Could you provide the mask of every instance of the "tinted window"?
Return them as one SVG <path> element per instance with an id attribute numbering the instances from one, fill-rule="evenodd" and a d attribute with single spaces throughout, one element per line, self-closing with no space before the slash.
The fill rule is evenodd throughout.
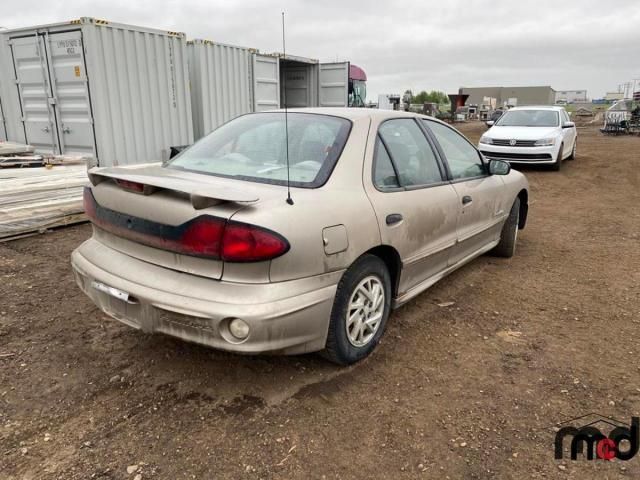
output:
<path id="1" fill-rule="evenodd" d="M 285 115 L 281 113 L 260 113 L 242 116 L 222 126 L 205 137 L 176 157 L 169 163 L 168 168 L 178 168 L 208 174 L 285 185 L 287 177 L 287 148 L 285 124 Z M 345 119 L 322 115 L 295 113 L 288 113 L 288 147 L 291 184 L 295 186 L 314 187 L 323 184 L 328 178 L 343 148 L 349 133 L 351 124 Z"/>
<path id="2" fill-rule="evenodd" d="M 441 182 L 442 178 L 435 155 L 421 129 L 413 119 L 396 119 L 384 122 L 379 129 L 379 134 L 388 150 L 391 159 L 399 176 L 398 180 L 401 186 L 411 186 L 426 185 Z"/>
<path id="3" fill-rule="evenodd" d="M 385 147 L 378 136 L 376 139 L 374 166 L 374 183 L 379 189 L 392 188 L 396 188 L 400 186 L 389 156 Z"/>
<path id="4" fill-rule="evenodd" d="M 477 150 L 460 134 L 448 126 L 438 123 L 429 121 L 425 121 L 426 124 L 434 134 L 444 153 L 452 175 L 453 179 L 460 179 L 480 176 L 485 174 L 485 169 L 479 154 Z"/>

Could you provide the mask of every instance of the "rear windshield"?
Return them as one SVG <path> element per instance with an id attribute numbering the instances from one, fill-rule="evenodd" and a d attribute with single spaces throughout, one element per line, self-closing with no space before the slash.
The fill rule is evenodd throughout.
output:
<path id="1" fill-rule="evenodd" d="M 169 162 L 168 167 L 219 176 L 286 186 L 287 176 L 287 130 L 290 181 L 292 186 L 312 188 L 320 186 L 328 179 L 345 144 L 351 127 L 351 122 L 345 119 L 326 115 L 299 113 L 289 113 L 285 122 L 285 113 L 250 113 L 233 120 L 206 136 Z"/>
<path id="2" fill-rule="evenodd" d="M 511 126 L 534 127 L 555 127 L 559 125 L 559 117 L 557 112 L 552 110 L 511 110 L 502 115 L 496 123 L 499 126 Z"/>

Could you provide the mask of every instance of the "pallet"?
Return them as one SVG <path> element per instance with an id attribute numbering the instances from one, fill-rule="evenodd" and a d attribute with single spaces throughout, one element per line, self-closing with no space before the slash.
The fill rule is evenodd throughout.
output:
<path id="1" fill-rule="evenodd" d="M 0 242 L 44 231 L 47 229 L 71 224 L 87 220 L 83 213 L 82 196 L 84 186 L 89 185 L 85 165 L 63 165 L 54 167 L 29 168 L 0 170 Z"/>

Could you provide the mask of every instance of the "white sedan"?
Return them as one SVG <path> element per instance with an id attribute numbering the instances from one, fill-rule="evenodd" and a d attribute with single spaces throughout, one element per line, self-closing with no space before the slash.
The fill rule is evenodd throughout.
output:
<path id="1" fill-rule="evenodd" d="M 517 107 L 510 110 L 500 117 L 495 123 L 487 122 L 491 127 L 481 138 L 479 142 L 479 148 L 485 157 L 489 159 L 502 160 L 512 163 L 525 163 L 548 164 L 555 170 L 559 170 L 564 159 L 575 159 L 577 144 L 577 133 L 575 125 L 570 119 L 564 108 L 556 106 L 543 106 L 541 107 Z"/>

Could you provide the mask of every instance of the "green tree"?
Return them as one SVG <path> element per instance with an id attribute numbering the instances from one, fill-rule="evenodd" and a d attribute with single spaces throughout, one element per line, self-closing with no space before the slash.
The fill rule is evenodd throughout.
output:
<path id="1" fill-rule="evenodd" d="M 438 104 L 447 104 L 449 101 L 448 96 L 444 92 L 433 90 L 429 92 L 423 90 L 413 96 L 412 103 L 416 103 L 421 104 L 426 102 L 430 102 Z"/>

